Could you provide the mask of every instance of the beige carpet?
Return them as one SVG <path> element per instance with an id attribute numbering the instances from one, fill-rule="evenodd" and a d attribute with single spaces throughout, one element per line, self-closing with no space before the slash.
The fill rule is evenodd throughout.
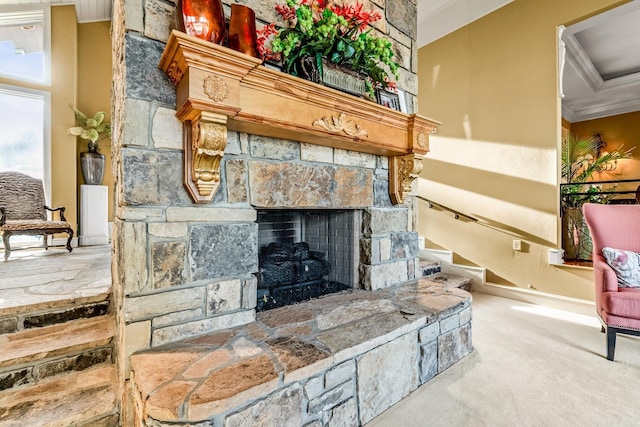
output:
<path id="1" fill-rule="evenodd" d="M 605 340 L 596 317 L 581 316 L 484 294 L 474 293 L 473 312 L 473 353 L 426 384 L 369 423 L 366 427 L 462 426 L 640 426 L 640 338 L 619 335 L 614 363 L 605 359 Z"/>

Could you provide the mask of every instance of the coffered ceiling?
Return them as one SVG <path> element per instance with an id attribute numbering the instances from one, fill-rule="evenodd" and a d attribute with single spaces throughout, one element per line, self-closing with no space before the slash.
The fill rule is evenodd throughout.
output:
<path id="1" fill-rule="evenodd" d="M 617 8 L 567 27 L 562 36 L 566 46 L 565 63 L 562 77 L 564 97 L 562 101 L 563 117 L 572 122 L 576 122 L 640 110 L 640 1 L 636 0 Z"/>

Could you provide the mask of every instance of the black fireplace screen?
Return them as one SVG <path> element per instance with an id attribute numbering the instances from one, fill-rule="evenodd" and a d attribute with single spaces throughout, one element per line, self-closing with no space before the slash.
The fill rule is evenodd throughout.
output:
<path id="1" fill-rule="evenodd" d="M 355 220 L 356 216 L 353 211 L 262 211 L 258 216 L 260 252 L 257 311 L 267 310 L 352 288 L 357 259 L 358 226 Z"/>

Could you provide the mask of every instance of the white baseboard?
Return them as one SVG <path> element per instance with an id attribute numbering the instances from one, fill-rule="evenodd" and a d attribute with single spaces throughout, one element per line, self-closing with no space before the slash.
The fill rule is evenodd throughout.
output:
<path id="1" fill-rule="evenodd" d="M 419 253 L 420 258 L 422 258 L 441 262 L 441 268 L 443 272 L 458 275 L 472 280 L 472 289 L 477 292 L 493 295 L 527 303 L 546 306 L 552 308 L 589 316 L 593 316 L 595 312 L 595 303 L 592 301 L 569 297 L 527 289 L 490 283 L 486 281 L 486 269 L 481 267 L 466 266 L 453 263 L 453 252 L 447 250 L 425 249 L 421 249 Z"/>
<path id="2" fill-rule="evenodd" d="M 109 236 L 105 234 L 106 235 L 95 235 L 83 236 L 79 236 L 79 245 L 81 246 L 104 245 L 109 244 Z"/>
<path id="3" fill-rule="evenodd" d="M 521 302 L 544 306 L 556 309 L 575 313 L 588 316 L 594 316 L 596 312 L 595 303 L 591 301 L 532 290 L 489 283 L 485 283 L 477 287 L 474 287 L 474 291 L 491 295 L 507 298 Z"/>
<path id="4" fill-rule="evenodd" d="M 445 250 L 423 249 L 419 251 L 419 257 L 423 259 L 428 259 L 434 261 L 439 261 L 441 264 L 441 269 L 443 273 L 454 274 L 471 280 L 472 284 L 472 288 L 479 286 L 486 282 L 486 269 L 481 267 L 467 266 L 453 263 L 453 252 Z"/>
<path id="5" fill-rule="evenodd" d="M 436 261 L 447 262 L 445 263 L 453 264 L 453 251 L 424 248 L 419 250 L 419 257 L 422 258 L 431 260 Z"/>

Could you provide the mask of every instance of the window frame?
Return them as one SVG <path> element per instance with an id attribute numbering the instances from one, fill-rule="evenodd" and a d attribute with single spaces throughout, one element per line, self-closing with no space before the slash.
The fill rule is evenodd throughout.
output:
<path id="1" fill-rule="evenodd" d="M 9 74 L 5 74 L 0 71 L 0 79 L 9 80 L 17 82 L 47 86 L 51 86 L 51 14 L 50 5 L 40 4 L 21 4 L 19 5 L 0 5 L 0 14 L 9 12 L 16 13 L 23 11 L 28 11 L 41 10 L 43 17 L 43 79 L 38 79 L 26 78 Z"/>

